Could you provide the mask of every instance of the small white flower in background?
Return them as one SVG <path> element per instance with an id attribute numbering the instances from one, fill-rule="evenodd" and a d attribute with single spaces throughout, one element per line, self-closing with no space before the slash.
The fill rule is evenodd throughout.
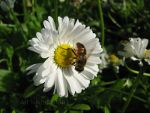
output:
<path id="1" fill-rule="evenodd" d="M 133 60 L 137 60 L 140 61 L 140 63 L 138 64 L 142 65 L 142 64 L 141 60 L 142 62 L 143 59 L 150 64 L 150 50 L 148 50 L 146 49 L 148 45 L 148 41 L 149 43 L 148 39 L 135 38 L 131 38 L 128 40 L 130 41 L 123 44 L 124 45 L 124 49 L 125 53 L 124 51 L 123 54 L 126 58 L 130 58 L 129 57 Z"/>
<path id="2" fill-rule="evenodd" d="M 48 20 L 43 21 L 44 27 L 41 31 L 37 33 L 35 38 L 33 38 L 29 41 L 31 46 L 29 49 L 39 54 L 40 54 L 41 57 L 46 59 L 44 63 L 41 63 L 35 64 L 27 68 L 27 70 L 30 70 L 29 73 L 36 73 L 33 79 L 36 86 L 41 85 L 39 84 L 44 84 L 44 88 L 43 91 L 45 92 L 49 91 L 54 85 L 54 93 L 57 92 L 61 97 L 63 96 L 67 97 L 68 95 L 68 91 L 73 95 L 76 93 L 80 93 L 81 91 L 89 86 L 90 82 L 97 74 L 99 70 L 97 64 L 101 63 L 99 56 L 102 51 L 102 49 L 98 39 L 97 40 L 96 36 L 89 27 L 87 27 L 83 24 L 78 21 L 79 20 L 75 21 L 74 19 L 70 19 L 67 17 L 63 17 L 65 18 L 58 17 L 58 30 L 57 30 L 53 19 L 49 15 Z"/>
<path id="3" fill-rule="evenodd" d="M 14 6 L 16 0 L 4 0 L 0 2 L 0 6 L 4 11 L 8 11 L 10 7 L 11 8 L 12 8 L 13 10 Z"/>
<path id="4" fill-rule="evenodd" d="M 108 54 L 106 50 L 104 49 L 100 56 L 101 61 L 102 61 L 100 65 L 99 63 L 99 72 L 102 73 L 102 70 L 106 68 L 108 68 L 109 65 L 113 66 L 114 69 L 116 73 L 119 73 L 119 66 L 122 65 L 123 65 L 123 64 L 122 60 L 118 58 L 115 54 Z"/>

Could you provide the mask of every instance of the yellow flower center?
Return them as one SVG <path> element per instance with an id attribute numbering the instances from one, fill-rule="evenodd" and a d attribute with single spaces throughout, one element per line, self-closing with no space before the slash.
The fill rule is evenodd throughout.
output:
<path id="1" fill-rule="evenodd" d="M 144 57 L 147 59 L 150 59 L 150 50 L 145 49 L 144 53 Z"/>
<path id="2" fill-rule="evenodd" d="M 112 64 L 119 65 L 121 64 L 121 61 L 116 55 L 112 54 L 109 56 L 109 59 Z"/>
<path id="3" fill-rule="evenodd" d="M 74 64 L 75 60 L 75 56 L 76 57 L 73 51 L 73 47 L 71 45 L 67 44 L 62 44 L 60 45 L 55 49 L 54 54 L 54 60 L 56 64 L 60 67 L 65 68 L 70 66 Z"/>

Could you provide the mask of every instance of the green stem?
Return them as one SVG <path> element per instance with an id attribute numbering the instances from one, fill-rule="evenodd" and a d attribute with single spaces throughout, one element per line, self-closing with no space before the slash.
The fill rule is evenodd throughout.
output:
<path id="1" fill-rule="evenodd" d="M 36 5 L 35 0 L 32 0 L 32 6 L 33 4 L 32 8 L 32 12 L 34 15 L 35 11 L 35 3 Z"/>
<path id="2" fill-rule="evenodd" d="M 102 46 L 104 48 L 105 37 L 104 26 L 104 20 L 103 16 L 102 5 L 101 0 L 98 0 L 98 6 L 100 19 L 99 23 L 100 25 L 101 32 Z"/>
<path id="3" fill-rule="evenodd" d="M 56 24 L 59 22 L 57 22 L 58 14 L 58 0 L 55 0 L 55 4 L 54 2 L 55 8 L 55 16 L 54 16 Z"/>
<path id="4" fill-rule="evenodd" d="M 26 2 L 27 1 L 23 0 L 23 5 L 24 17 L 24 21 L 26 18 L 27 11 L 26 8 Z"/>
<path id="5" fill-rule="evenodd" d="M 132 69 L 129 67 L 128 66 L 126 63 L 124 64 L 127 69 L 131 72 L 135 74 L 139 74 L 139 71 Z M 144 76 L 149 76 L 150 78 L 150 74 L 148 73 L 143 73 Z"/>
<path id="6" fill-rule="evenodd" d="M 105 86 L 114 84 L 116 81 L 114 80 L 115 81 L 103 82 L 102 81 L 101 86 Z"/>
<path id="7" fill-rule="evenodd" d="M 143 76 L 143 68 L 141 65 L 140 68 L 139 74 L 136 78 L 135 82 L 131 90 L 131 92 L 127 99 L 126 103 L 125 103 L 121 112 L 121 113 L 125 113 L 128 107 L 128 105 L 129 105 L 132 98 L 133 97 L 136 90 L 138 86 L 138 84 L 140 80 L 141 76 Z"/>

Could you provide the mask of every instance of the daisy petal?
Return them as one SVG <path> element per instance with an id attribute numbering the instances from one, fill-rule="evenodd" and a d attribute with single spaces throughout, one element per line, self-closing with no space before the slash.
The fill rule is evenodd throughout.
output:
<path id="1" fill-rule="evenodd" d="M 57 71 L 56 82 L 55 86 L 56 84 L 57 90 L 57 92 L 61 98 L 63 96 L 68 96 L 66 84 L 66 82 L 63 75 L 61 70 L 58 68 Z"/>

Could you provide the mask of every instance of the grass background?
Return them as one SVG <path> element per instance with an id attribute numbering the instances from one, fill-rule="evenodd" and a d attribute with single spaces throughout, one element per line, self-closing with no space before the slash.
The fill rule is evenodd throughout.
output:
<path id="1" fill-rule="evenodd" d="M 65 0 L 63 3 L 58 0 L 16 0 L 13 8 L 13 2 L 10 0 L 0 0 L 0 113 L 54 113 L 52 112 L 61 113 L 109 113 L 121 113 L 129 96 L 135 81 L 137 74 L 131 72 L 126 67 L 120 66 L 120 73 L 116 73 L 111 66 L 106 69 L 93 80 L 91 82 L 90 87 L 85 90 L 80 94 L 66 98 L 61 98 L 53 94 L 53 90 L 52 90 L 44 94 L 42 90 L 43 86 L 35 87 L 32 80 L 34 74 L 27 76 L 25 69 L 31 64 L 44 61 L 36 54 L 26 49 L 29 47 L 28 40 L 36 36 L 34 35 L 41 30 L 43 26 L 43 20 L 47 19 L 48 16 L 52 16 L 57 24 L 57 17 L 60 16 L 62 17 L 67 16 L 71 18 L 79 19 L 83 23 L 91 28 L 96 34 L 98 38 L 102 41 L 101 25 L 104 24 L 105 36 L 105 41 L 104 46 L 108 51 L 110 53 L 116 54 L 119 49 L 119 41 L 126 40 L 130 37 L 140 37 L 149 39 L 150 33 L 149 31 L 150 27 L 150 7 L 149 0 L 102 0 L 102 5 L 98 5 L 98 0 L 85 0 L 81 3 L 77 0 Z M 150 79 L 146 76 L 142 76 L 139 82 L 135 92 L 126 110 L 126 113 L 150 113 Z M 127 63 L 130 67 L 136 70 L 139 70 L 138 63 L 128 60 Z M 149 66 L 145 64 L 145 71 L 150 73 Z M 99 9 L 102 6 L 103 17 L 100 14 Z M 127 86 L 124 85 L 127 81 L 132 85 Z M 100 17 L 105 18 L 102 24 Z"/>

